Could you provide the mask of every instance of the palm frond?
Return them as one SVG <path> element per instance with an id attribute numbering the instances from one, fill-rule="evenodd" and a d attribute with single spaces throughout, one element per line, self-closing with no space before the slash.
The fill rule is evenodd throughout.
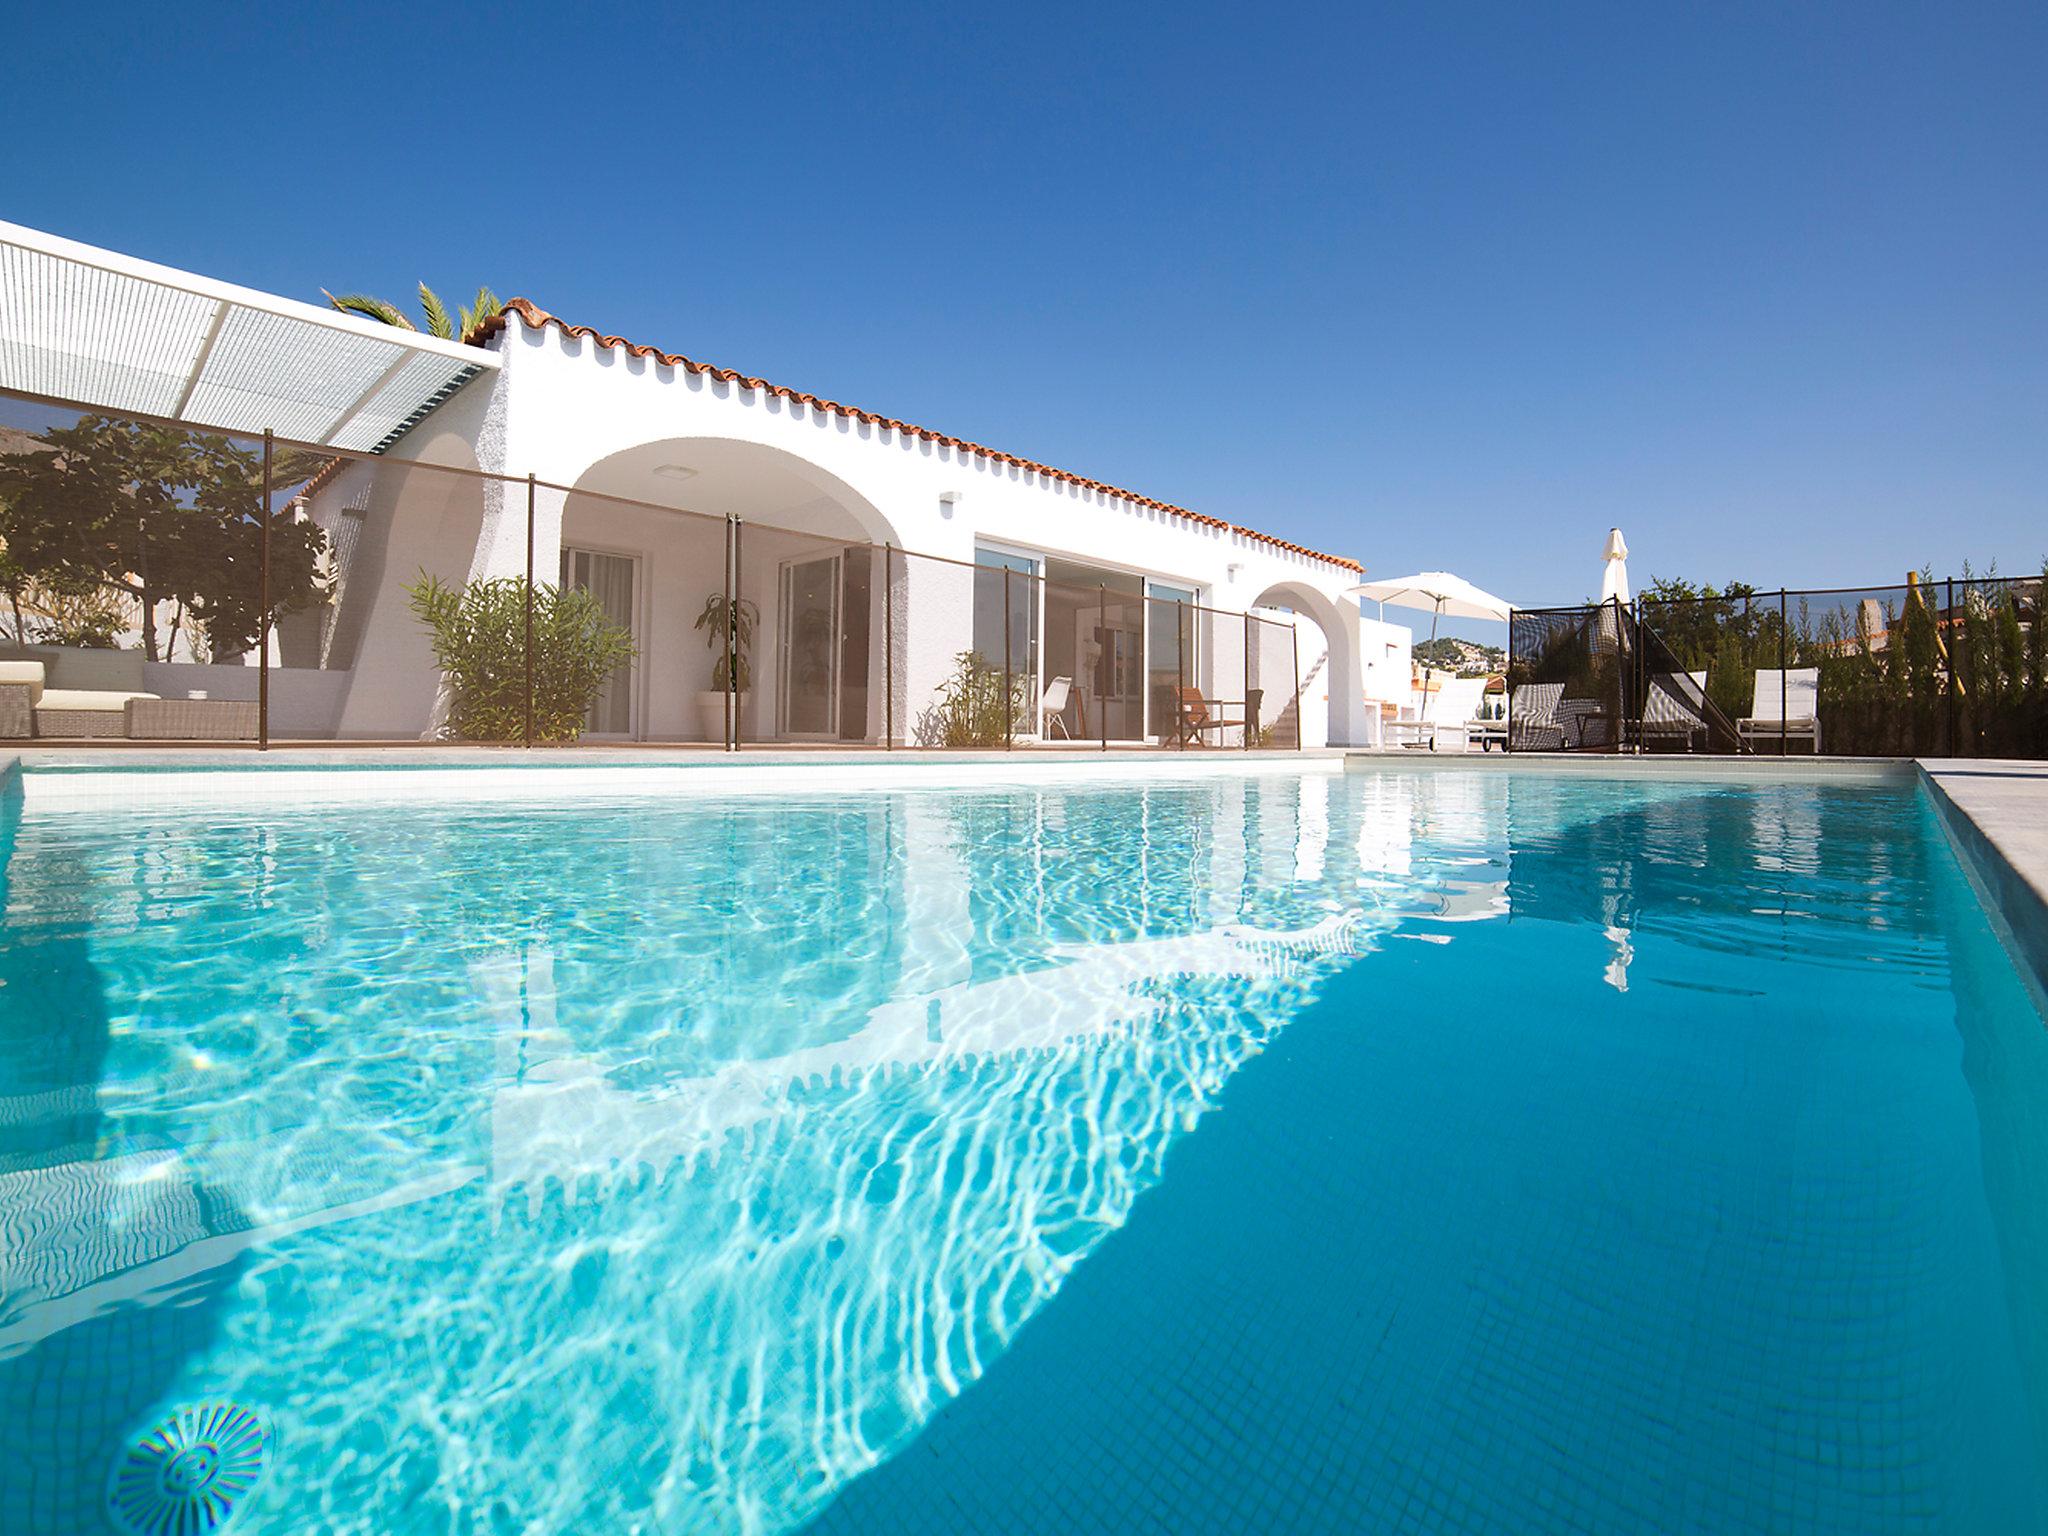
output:
<path id="1" fill-rule="evenodd" d="M 336 311 L 359 314 L 385 324 L 409 330 L 418 329 L 394 305 L 370 295 L 354 293 L 337 296 L 323 289 L 323 294 Z"/>
<path id="2" fill-rule="evenodd" d="M 443 339 L 455 339 L 454 327 L 446 308 L 436 293 L 423 281 L 418 284 L 419 296 L 430 334 Z"/>
<path id="3" fill-rule="evenodd" d="M 479 286 L 473 308 L 467 308 L 462 311 L 462 327 L 459 339 L 466 340 L 503 308 L 502 303 L 488 286 Z"/>

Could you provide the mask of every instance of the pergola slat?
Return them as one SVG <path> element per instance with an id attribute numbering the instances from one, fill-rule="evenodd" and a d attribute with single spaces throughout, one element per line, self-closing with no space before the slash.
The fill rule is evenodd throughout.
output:
<path id="1" fill-rule="evenodd" d="M 93 409 L 161 417 L 208 430 L 254 435 L 267 429 L 286 439 L 379 453 L 473 375 L 501 365 L 495 353 L 144 261 L 0 221 L 0 389 Z"/>

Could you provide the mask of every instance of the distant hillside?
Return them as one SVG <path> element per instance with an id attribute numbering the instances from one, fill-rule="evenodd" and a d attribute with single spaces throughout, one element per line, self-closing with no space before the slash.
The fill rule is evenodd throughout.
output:
<path id="1" fill-rule="evenodd" d="M 1435 641 L 1418 641 L 1413 648 L 1414 664 L 1464 676 L 1484 675 L 1505 670 L 1505 654 L 1502 648 L 1449 637 L 1439 637 Z"/>

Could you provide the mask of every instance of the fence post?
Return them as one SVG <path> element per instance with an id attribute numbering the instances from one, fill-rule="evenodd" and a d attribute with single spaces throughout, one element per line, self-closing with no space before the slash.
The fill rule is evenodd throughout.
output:
<path id="1" fill-rule="evenodd" d="M 1613 739 L 1609 750 L 1616 755 L 1621 755 L 1625 728 L 1626 700 L 1626 642 L 1621 632 L 1619 598 L 1612 598 L 1602 605 L 1610 611 L 1615 644 L 1614 705 Z"/>
<path id="2" fill-rule="evenodd" d="M 726 517 L 724 558 L 722 581 L 725 603 L 726 623 L 721 652 L 728 675 L 726 684 L 722 690 L 724 721 L 723 725 L 722 750 L 733 751 L 733 727 L 736 710 L 732 687 L 733 615 L 733 516 L 727 512 Z"/>
<path id="3" fill-rule="evenodd" d="M 1624 609 L 1622 601 L 1617 595 L 1617 631 L 1626 633 L 1628 661 L 1627 679 L 1628 691 L 1623 708 L 1624 719 L 1622 734 L 1624 745 L 1618 750 L 1640 752 L 1642 737 L 1639 727 L 1632 742 L 1628 739 L 1628 716 L 1639 716 L 1643 706 L 1640 637 L 1635 621 L 1637 612 L 1633 598 Z M 1628 619 L 1624 625 L 1624 613 Z"/>
<path id="4" fill-rule="evenodd" d="M 884 552 L 885 662 L 885 750 L 894 750 L 893 717 L 893 558 L 895 553 L 892 541 L 885 541 Z"/>
<path id="5" fill-rule="evenodd" d="M 1743 597 L 1742 640 L 1739 650 L 1742 660 L 1742 670 L 1751 673 L 1753 688 L 1754 654 L 1748 650 L 1748 643 L 1753 634 L 1753 619 L 1754 597 L 1746 593 Z M 1742 740 L 1739 723 L 1737 749 L 1741 753 L 1745 746 L 1754 753 L 1754 736 L 1746 743 Z M 1709 682 L 1713 681 L 1713 675 L 1710 667 Z M 1752 710 L 1754 707 L 1754 699 L 1752 694 Z"/>
<path id="6" fill-rule="evenodd" d="M 1182 728 L 1183 691 L 1186 686 L 1186 662 L 1184 637 L 1185 607 L 1183 600 L 1176 598 L 1176 693 L 1172 708 L 1173 728 L 1178 748 L 1184 748 L 1186 733 Z"/>
<path id="7" fill-rule="evenodd" d="M 1304 750 L 1303 704 L 1300 689 L 1298 612 L 1290 626 L 1293 663 L 1293 694 L 1296 713 L 1296 732 L 1295 751 Z"/>
<path id="8" fill-rule="evenodd" d="M 1638 595 L 1632 606 L 1632 641 L 1636 655 L 1635 680 L 1636 693 L 1633 705 L 1637 721 L 1636 750 L 1639 755 L 1645 751 L 1645 738 L 1643 722 L 1647 714 L 1654 674 L 1652 662 L 1647 657 L 1645 639 L 1645 609 L 1643 599 Z M 1690 750 L 1691 738 L 1688 734 L 1687 745 Z"/>
<path id="9" fill-rule="evenodd" d="M 1242 661 L 1243 679 L 1241 712 L 1245 721 L 1243 732 L 1243 747 L 1248 753 L 1252 748 L 1253 738 L 1258 725 L 1252 714 L 1251 662 L 1252 630 L 1253 619 L 1248 610 L 1243 615 L 1244 640 Z"/>
<path id="10" fill-rule="evenodd" d="M 1003 674 L 1003 707 L 1005 750 L 1012 749 L 1014 723 L 1012 699 L 1011 656 L 1012 637 L 1011 618 L 1011 569 L 1006 564 L 1003 568 L 1003 639 L 1004 651 Z"/>
<path id="11" fill-rule="evenodd" d="M 269 745 L 269 663 L 271 620 L 271 599 L 270 595 L 272 466 L 273 432 L 267 427 L 264 432 L 262 456 L 262 495 L 259 530 L 259 719 L 258 750 L 267 750 Z"/>
<path id="12" fill-rule="evenodd" d="M 524 745 L 529 750 L 535 745 L 534 728 L 535 681 L 534 672 L 534 606 L 536 499 L 536 478 L 530 471 L 527 481 L 524 613 Z"/>
<path id="13" fill-rule="evenodd" d="M 1786 670 L 1788 664 L 1787 651 L 1788 632 L 1787 597 L 1786 590 L 1781 588 L 1780 601 L 1780 611 L 1781 625 L 1778 640 L 1781 704 L 1779 720 L 1779 756 L 1788 755 L 1788 724 L 1785 715 L 1788 693 Z"/>
<path id="14" fill-rule="evenodd" d="M 740 675 L 743 659 L 741 636 L 743 625 L 743 522 L 736 514 L 733 520 L 733 575 L 734 601 L 730 610 L 733 645 L 729 671 L 733 697 L 733 735 L 735 752 L 743 750 L 742 706 L 744 695 Z"/>
<path id="15" fill-rule="evenodd" d="M 1098 583 L 1098 600 L 1098 682 L 1104 686 L 1098 687 L 1098 721 L 1101 749 L 1105 754 L 1107 749 L 1107 684 L 1112 670 L 1106 620 L 1106 583 Z"/>
<path id="16" fill-rule="evenodd" d="M 1632 670 L 1632 698 L 1630 704 L 1636 727 L 1634 750 L 1639 755 L 1645 751 L 1645 738 L 1643 726 L 1649 703 L 1653 677 L 1652 664 L 1646 653 L 1643 599 L 1638 595 L 1629 605 L 1629 634 L 1634 663 Z"/>
<path id="17" fill-rule="evenodd" d="M 1611 750 L 1616 755 L 1625 755 L 1626 750 L 1630 653 L 1628 638 L 1623 629 L 1621 603 L 1618 595 L 1610 600 L 1616 649 L 1614 742 Z"/>
<path id="18" fill-rule="evenodd" d="M 1967 665 L 1969 676 L 1961 679 L 1960 690 L 1962 696 L 1973 700 L 1971 715 L 1963 719 L 1960 755 L 1974 757 L 1981 727 L 1976 712 L 1981 700 L 1980 680 L 1975 676 L 1974 649 L 1970 610 L 1971 590 L 1967 576 L 1962 587 L 1960 606 L 1955 615 L 1954 624 L 1960 637 L 1958 671 L 1959 679 L 1963 667 Z"/>
<path id="19" fill-rule="evenodd" d="M 1504 658 L 1504 687 L 1506 694 L 1504 713 L 1504 724 L 1505 738 L 1503 743 L 1504 755 L 1509 754 L 1514 750 L 1513 713 L 1513 680 L 1515 609 L 1510 607 L 1508 617 L 1508 645 Z"/>
<path id="20" fill-rule="evenodd" d="M 1945 578 L 1945 597 L 1944 618 L 1938 619 L 1935 626 L 1938 649 L 1947 665 L 1947 699 L 1948 749 L 1951 756 L 1961 757 L 1958 691 L 1960 681 L 1952 633 L 1942 634 L 1943 623 L 1952 622 L 1954 611 L 1954 579 Z"/>

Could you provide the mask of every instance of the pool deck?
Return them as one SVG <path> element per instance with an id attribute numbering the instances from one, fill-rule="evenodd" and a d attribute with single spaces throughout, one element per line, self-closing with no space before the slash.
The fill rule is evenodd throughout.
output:
<path id="1" fill-rule="evenodd" d="M 2048 999 L 2048 761 L 1928 759 L 1920 762 L 1937 807 L 1991 908 L 2008 928 L 2007 945 L 2027 972 L 2039 1000 Z"/>

